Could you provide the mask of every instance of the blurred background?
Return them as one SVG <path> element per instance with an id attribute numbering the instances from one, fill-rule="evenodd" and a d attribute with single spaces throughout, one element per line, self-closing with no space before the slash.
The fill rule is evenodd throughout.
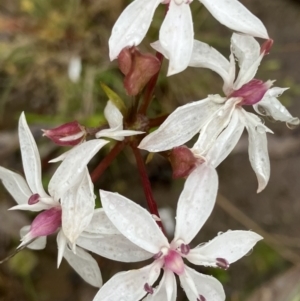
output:
<path id="1" fill-rule="evenodd" d="M 131 99 L 126 96 L 116 62 L 109 62 L 107 42 L 113 25 L 120 13 L 129 2 L 121 0 L 64 0 L 0 0 L 0 165 L 22 173 L 22 169 L 17 132 L 17 122 L 21 111 L 25 111 L 27 119 L 39 146 L 42 159 L 45 188 L 55 169 L 55 165 L 48 165 L 48 160 L 67 150 L 57 147 L 42 137 L 41 129 L 50 128 L 75 119 L 86 125 L 95 126 L 103 123 L 103 110 L 107 99 L 100 86 L 102 81 L 115 91 L 129 104 Z M 259 243 L 250 254 L 233 265 L 226 271 L 195 266 L 191 266 L 201 272 L 213 275 L 223 283 L 228 301 L 300 301 L 300 199 L 299 175 L 300 171 L 300 129 L 289 130 L 284 124 L 265 121 L 275 134 L 268 137 L 271 163 L 271 178 L 267 187 L 261 194 L 256 195 L 257 183 L 248 159 L 248 140 L 246 132 L 232 154 L 219 166 L 220 188 L 216 207 L 208 221 L 194 241 L 195 245 L 213 238 L 219 232 L 242 229 L 251 229 L 265 237 L 264 241 Z M 58 271 L 56 267 L 57 248 L 54 236 L 49 238 L 45 251 L 24 250 L 9 261 L 0 266 L 0 301 L 85 301 L 92 300 L 98 290 L 86 284 L 64 261 Z M 240 0 L 263 21 L 275 42 L 271 54 L 264 59 L 257 76 L 261 80 L 276 79 L 276 86 L 291 88 L 279 98 L 294 116 L 300 116 L 300 2 L 295 0 Z M 150 114 L 169 113 L 179 105 L 204 98 L 209 94 L 222 94 L 222 80 L 210 70 L 189 68 L 183 73 L 165 78 L 167 64 L 165 61 Z M 183 180 L 172 180 L 172 173 L 168 162 L 157 154 L 147 166 L 155 197 L 162 212 L 163 222 L 172 230 L 177 200 L 183 185 Z M 95 185 L 96 195 L 99 188 L 119 192 L 145 206 L 145 202 L 133 156 L 128 149 L 124 151 L 114 162 Z M 25 212 L 7 212 L 8 208 L 14 205 L 14 201 L 1 185 L 0 190 L 0 260 L 11 253 L 19 244 L 19 230 L 22 226 L 30 224 L 35 215 Z M 196 38 L 212 45 L 228 57 L 231 32 L 215 20 L 197 0 L 191 4 Z M 119 271 L 137 268 L 145 263 L 133 265 L 115 262 L 95 256 L 102 271 L 104 282 Z M 160 6 L 155 15 L 149 34 L 140 47 L 144 50 L 152 51 L 148 45 L 157 39 L 159 29 L 164 12 L 164 6 Z M 93 159 L 90 166 L 92 171 L 113 145 L 111 144 Z M 186 301 L 185 293 L 179 288 L 177 301 Z"/>

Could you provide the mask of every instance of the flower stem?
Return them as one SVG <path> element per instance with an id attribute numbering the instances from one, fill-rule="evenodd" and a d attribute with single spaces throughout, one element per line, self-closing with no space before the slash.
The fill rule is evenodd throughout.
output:
<path id="1" fill-rule="evenodd" d="M 132 145 L 131 145 L 137 164 L 144 192 L 147 202 L 150 213 L 156 216 L 160 219 L 159 213 L 158 212 L 157 205 L 154 199 L 152 191 L 151 186 L 147 173 L 145 164 L 140 152 L 136 146 Z M 158 225 L 165 234 L 165 231 L 162 223 L 159 219 L 158 221 L 156 221 Z"/>
<path id="2" fill-rule="evenodd" d="M 117 156 L 123 149 L 124 148 L 126 144 L 125 140 L 118 142 L 115 145 L 108 154 L 99 164 L 93 171 L 91 174 L 91 178 L 93 183 L 95 183 L 103 173 L 106 169 Z"/>
<path id="3" fill-rule="evenodd" d="M 154 127 L 159 126 L 166 120 L 169 115 L 170 114 L 165 114 L 167 115 L 163 115 L 152 119 L 149 119 L 149 128 L 153 128 Z"/>

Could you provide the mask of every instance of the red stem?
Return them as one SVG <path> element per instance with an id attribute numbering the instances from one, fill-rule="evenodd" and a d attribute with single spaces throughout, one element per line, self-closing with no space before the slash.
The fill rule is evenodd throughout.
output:
<path id="1" fill-rule="evenodd" d="M 93 171 L 91 175 L 92 182 L 95 183 L 103 173 L 106 169 L 117 156 L 123 149 L 124 148 L 126 144 L 125 140 L 118 142 L 115 145 L 108 154 L 99 164 Z"/>
<path id="2" fill-rule="evenodd" d="M 157 207 L 157 205 L 154 199 L 152 191 L 151 186 L 147 173 L 145 164 L 140 152 L 135 146 L 132 146 L 133 153 L 134 153 L 137 164 L 137 165 L 142 183 L 143 188 L 146 198 L 148 206 L 150 213 L 160 218 Z M 165 234 L 165 231 L 163 225 L 161 221 L 156 221 L 158 225 Z"/>

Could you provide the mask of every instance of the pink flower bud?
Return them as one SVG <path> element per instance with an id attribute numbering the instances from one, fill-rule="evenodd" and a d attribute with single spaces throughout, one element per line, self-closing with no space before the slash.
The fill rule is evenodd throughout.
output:
<path id="1" fill-rule="evenodd" d="M 85 128 L 78 123 L 77 121 L 73 121 L 49 130 L 41 130 L 44 132 L 42 136 L 46 136 L 52 140 L 55 144 L 63 146 L 72 146 L 76 145 L 80 143 L 85 139 L 86 133 Z"/>
<path id="2" fill-rule="evenodd" d="M 129 48 L 124 48 L 119 55 L 118 58 L 119 67 L 121 71 L 125 76 L 124 81 L 124 86 L 126 90 L 128 95 L 134 96 L 141 92 L 142 90 L 149 81 L 153 75 L 154 75 L 159 71 L 161 63 L 155 56 L 149 53 L 143 54 L 139 51 L 137 47 L 133 47 Z"/>
<path id="3" fill-rule="evenodd" d="M 254 79 L 249 82 L 241 87 L 240 89 L 233 91 L 229 97 L 233 97 L 242 98 L 241 106 L 242 105 L 253 105 L 257 103 L 261 100 L 272 84 L 272 82 L 270 81 L 264 82 L 260 80 Z"/>
<path id="4" fill-rule="evenodd" d="M 274 41 L 271 39 L 269 39 L 263 43 L 261 47 L 260 53 L 264 53 L 264 55 L 270 54 L 269 53 L 273 45 Z"/>
<path id="5" fill-rule="evenodd" d="M 61 227 L 61 220 L 62 212 L 60 207 L 54 207 L 52 208 L 44 211 L 37 215 L 35 219 L 33 221 L 30 228 L 30 232 L 29 233 L 31 238 L 34 238 L 42 236 L 47 236 L 57 231 L 58 228 Z"/>
<path id="6" fill-rule="evenodd" d="M 169 156 L 169 158 L 173 171 L 173 178 L 176 178 L 187 177 L 192 171 L 195 168 L 197 159 L 195 158 L 193 153 L 192 153 L 188 147 L 184 146 L 180 146 L 173 149 L 172 150 Z"/>

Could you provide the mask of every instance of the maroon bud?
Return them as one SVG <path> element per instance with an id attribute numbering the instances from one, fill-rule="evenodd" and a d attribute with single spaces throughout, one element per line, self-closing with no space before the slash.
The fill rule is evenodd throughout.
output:
<path id="1" fill-rule="evenodd" d="M 197 159 L 194 156 L 194 155 L 189 148 L 183 145 L 172 149 L 171 154 L 170 152 L 169 158 L 173 171 L 173 178 L 179 178 L 188 176 L 192 171 L 195 168 Z"/>
<path id="2" fill-rule="evenodd" d="M 153 287 L 152 287 L 147 283 L 145 283 L 144 288 L 145 291 L 150 294 L 153 294 L 154 290 L 153 291 Z"/>
<path id="3" fill-rule="evenodd" d="M 229 263 L 226 259 L 222 258 L 216 258 L 216 264 L 218 267 L 223 269 L 226 270 L 229 268 Z"/>
<path id="4" fill-rule="evenodd" d="M 153 75 L 154 75 L 159 71 L 161 63 L 155 56 L 149 53 L 143 54 L 135 47 L 129 48 L 124 48 L 119 55 L 118 58 L 119 67 L 121 71 L 125 76 L 124 81 L 124 86 L 128 95 L 134 96 L 141 92 L 142 90 L 149 81 Z"/>
<path id="5" fill-rule="evenodd" d="M 63 146 L 72 146 L 76 145 L 80 143 L 85 139 L 86 133 L 84 126 L 81 126 L 77 121 L 73 121 L 49 130 L 41 130 L 44 132 L 42 136 L 46 136 L 54 142 L 55 144 Z"/>
<path id="6" fill-rule="evenodd" d="M 36 216 L 36 217 L 33 221 L 30 228 L 30 232 L 29 232 L 32 238 L 49 235 L 57 231 L 58 228 L 61 227 L 61 218 L 62 214 L 61 209 L 60 207 L 54 207 L 52 208 L 44 211 Z"/>
<path id="7" fill-rule="evenodd" d="M 35 204 L 39 202 L 40 195 L 38 194 L 33 194 L 33 196 L 32 194 L 28 200 L 28 204 L 31 205 Z"/>
<path id="8" fill-rule="evenodd" d="M 262 44 L 260 52 L 261 54 L 264 53 L 264 55 L 265 55 L 269 54 L 274 42 L 272 39 L 269 39 Z"/>
<path id="9" fill-rule="evenodd" d="M 190 246 L 189 245 L 181 244 L 180 248 L 180 252 L 185 255 L 187 255 L 190 251 Z"/>
<path id="10" fill-rule="evenodd" d="M 253 105 L 257 103 L 261 100 L 272 84 L 272 81 L 264 82 L 260 80 L 254 79 L 249 82 L 241 87 L 240 89 L 233 91 L 229 97 L 233 97 L 242 98 L 241 106 L 242 105 Z"/>

